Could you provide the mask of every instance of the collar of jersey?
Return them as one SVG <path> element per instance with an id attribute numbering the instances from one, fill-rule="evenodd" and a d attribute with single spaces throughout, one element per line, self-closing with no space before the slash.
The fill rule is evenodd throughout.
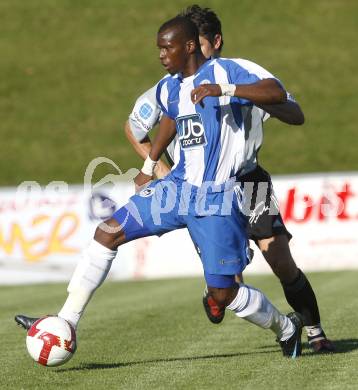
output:
<path id="1" fill-rule="evenodd" d="M 192 76 L 182 77 L 182 75 L 180 72 L 177 76 L 179 81 L 184 83 L 193 81 L 196 77 L 198 77 L 202 70 L 204 69 L 213 62 L 214 59 L 210 58 L 201 65 Z"/>

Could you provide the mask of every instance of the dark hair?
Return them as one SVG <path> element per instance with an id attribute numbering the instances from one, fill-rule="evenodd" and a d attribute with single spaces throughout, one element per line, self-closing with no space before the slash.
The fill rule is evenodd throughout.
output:
<path id="1" fill-rule="evenodd" d="M 222 36 L 221 23 L 218 17 L 214 11 L 209 8 L 202 8 L 198 5 L 194 4 L 195 5 L 190 6 L 180 13 L 179 16 L 186 17 L 190 19 L 197 26 L 200 35 L 204 37 L 214 46 L 214 41 L 215 35 L 219 34 Z M 223 37 L 219 50 L 222 51 L 223 43 Z"/>
<path id="2" fill-rule="evenodd" d="M 185 39 L 189 40 L 193 40 L 196 42 L 198 50 L 200 50 L 199 36 L 199 32 L 197 27 L 195 23 L 189 18 L 179 15 L 175 17 L 162 24 L 158 31 L 158 35 L 159 34 L 166 30 L 170 29 L 174 29 L 178 28 Z"/>

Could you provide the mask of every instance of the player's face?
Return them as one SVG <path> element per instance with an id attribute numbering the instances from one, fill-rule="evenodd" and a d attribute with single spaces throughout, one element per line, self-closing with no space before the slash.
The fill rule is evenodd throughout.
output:
<path id="1" fill-rule="evenodd" d="M 157 45 L 160 51 L 159 58 L 162 64 L 167 71 L 171 74 L 175 74 L 183 71 L 185 66 L 188 54 L 186 48 L 186 44 L 174 30 L 166 30 L 158 34 L 157 39 Z"/>
<path id="2" fill-rule="evenodd" d="M 200 35 L 199 37 L 200 47 L 201 45 L 201 50 L 203 54 L 207 59 L 214 56 L 215 52 L 215 50 L 213 46 L 210 42 L 209 40 L 208 40 L 204 37 Z"/>
<path id="3" fill-rule="evenodd" d="M 216 58 L 220 56 L 220 48 L 222 40 L 222 38 L 220 34 L 216 34 L 214 38 L 214 43 L 210 42 L 208 39 L 203 36 L 199 35 L 199 41 L 201 46 L 201 50 L 204 56 L 208 59 L 212 57 Z"/>

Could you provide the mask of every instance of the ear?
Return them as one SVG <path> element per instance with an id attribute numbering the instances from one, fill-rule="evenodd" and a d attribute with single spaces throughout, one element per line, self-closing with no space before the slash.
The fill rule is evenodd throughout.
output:
<path id="1" fill-rule="evenodd" d="M 190 40 L 186 42 L 186 46 L 188 54 L 191 54 L 195 52 L 197 48 L 197 46 L 194 40 Z"/>
<path id="2" fill-rule="evenodd" d="M 216 34 L 214 37 L 214 43 L 213 45 L 215 50 L 219 50 L 220 47 L 222 43 L 222 36 L 220 34 Z"/>

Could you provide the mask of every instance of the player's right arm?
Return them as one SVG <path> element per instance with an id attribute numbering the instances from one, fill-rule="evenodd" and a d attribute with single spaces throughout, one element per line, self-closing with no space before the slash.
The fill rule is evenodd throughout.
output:
<path id="1" fill-rule="evenodd" d="M 156 100 L 156 93 L 157 85 L 155 85 L 138 98 L 129 117 L 124 126 L 125 133 L 129 141 L 138 155 L 144 160 L 148 157 L 152 144 L 148 134 L 159 122 L 161 115 L 161 110 Z M 163 177 L 169 173 L 170 169 L 163 161 L 159 160 L 156 166 L 155 171 L 156 176 L 159 178 Z"/>
<path id="2" fill-rule="evenodd" d="M 174 83 L 174 85 L 178 85 L 178 80 L 176 76 L 170 77 L 165 77 L 157 84 L 155 94 L 156 102 L 158 107 L 161 111 L 163 115 L 160 121 L 159 129 L 154 139 L 151 150 L 149 156 L 152 160 L 157 161 L 161 156 L 169 145 L 174 139 L 176 135 L 176 128 L 175 115 L 169 107 L 169 85 Z"/>
<path id="3" fill-rule="evenodd" d="M 166 80 L 162 79 L 156 87 L 155 96 L 157 105 L 163 114 L 160 123 L 158 131 L 153 141 L 151 149 L 148 156 L 145 161 L 143 167 L 134 180 L 137 187 L 140 187 L 148 183 L 152 178 L 155 166 L 164 152 L 176 135 L 176 123 L 170 116 L 168 109 L 168 95 L 165 91 L 167 91 Z M 163 94 L 163 85 L 165 86 Z"/>
<path id="4" fill-rule="evenodd" d="M 165 115 L 164 114 L 160 122 L 159 129 L 153 141 L 151 149 L 145 163 L 145 166 L 148 159 L 149 159 L 153 162 L 159 161 L 160 158 L 168 146 L 175 137 L 176 135 L 176 124 L 174 120 Z M 143 171 L 143 167 L 139 173 L 134 180 L 135 184 L 139 188 L 146 184 L 152 179 L 151 175 Z"/>
<path id="5" fill-rule="evenodd" d="M 160 122 L 159 129 L 153 141 L 151 149 L 149 155 L 152 160 L 158 161 L 168 146 L 176 136 L 176 125 L 175 121 L 164 114 Z"/>

